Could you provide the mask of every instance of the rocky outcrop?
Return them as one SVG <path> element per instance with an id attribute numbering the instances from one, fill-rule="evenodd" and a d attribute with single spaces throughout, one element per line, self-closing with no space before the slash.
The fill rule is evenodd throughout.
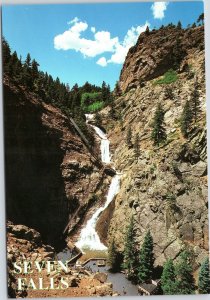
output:
<path id="1" fill-rule="evenodd" d="M 6 77 L 4 80 L 4 104 L 5 146 L 6 172 L 6 192 L 7 218 L 17 224 L 24 224 L 38 230 L 41 234 L 44 241 L 51 244 L 55 245 L 60 243 L 62 234 L 68 223 L 74 226 L 80 222 L 89 207 L 94 204 L 93 197 L 101 187 L 104 177 L 100 168 L 95 160 L 80 138 L 71 122 L 62 114 L 60 110 L 50 105 L 45 103 L 36 95 L 27 91 L 22 87 L 14 85 Z"/>
<path id="2" fill-rule="evenodd" d="M 162 75 L 171 68 L 175 67 L 177 63 L 181 62 L 188 52 L 198 48 L 203 51 L 204 47 L 204 32 L 203 27 L 184 29 L 178 29 L 172 26 L 164 27 L 158 30 L 153 30 L 149 32 L 145 32 L 141 34 L 135 46 L 131 48 L 128 53 L 120 75 L 119 86 L 123 93 L 132 88 L 134 88 L 144 84 L 144 82 L 155 78 Z M 187 67 L 185 63 L 183 67 Z"/>
<path id="3" fill-rule="evenodd" d="M 141 34 L 136 45 L 129 51 L 121 73 L 119 84 L 124 94 L 115 100 L 115 109 L 118 113 L 118 124 L 109 122 L 108 126 L 113 128 L 108 132 L 111 140 L 115 169 L 123 173 L 121 180 L 121 189 L 115 200 L 115 208 L 111 216 L 108 234 L 110 240 L 114 239 L 118 251 L 122 252 L 124 248 L 124 239 L 126 230 L 132 214 L 134 216 L 136 231 L 136 241 L 140 248 L 146 232 L 150 229 L 154 242 L 155 265 L 162 266 L 167 258 L 175 259 L 184 248 L 188 247 L 194 252 L 196 269 L 208 252 L 208 204 L 207 191 L 206 120 L 205 116 L 206 110 L 203 38 L 203 27 L 193 28 L 185 30 L 167 27 L 157 31 Z M 190 99 L 194 86 L 197 79 L 200 107 L 199 117 L 195 128 L 191 133 L 189 139 L 185 139 L 180 132 L 180 118 L 185 102 Z M 155 147 L 151 139 L 151 126 L 157 103 L 161 103 L 165 112 L 165 126 L 167 133 L 167 142 L 159 147 Z M 178 37 L 182 50 L 177 74 L 178 78 L 172 84 L 157 84 L 158 77 L 175 65 L 172 53 L 174 46 L 174 42 Z M 139 133 L 139 142 L 140 156 L 136 158 L 133 147 L 128 147 L 126 143 L 126 136 L 129 125 L 132 129 L 132 144 Z M 102 237 L 107 234 L 106 226 L 101 222 Z M 108 209 L 102 214 L 108 216 L 110 211 Z M 102 113 L 106 114 L 107 110 Z"/>
<path id="4" fill-rule="evenodd" d="M 24 225 L 15 225 L 8 221 L 7 228 L 8 235 L 7 238 L 8 266 L 8 291 L 9 297 L 16 298 L 21 298 L 64 297 L 98 296 L 111 296 L 113 292 L 111 283 L 107 282 L 107 275 L 102 273 L 94 274 L 89 272 L 84 269 L 69 267 L 67 273 L 61 270 L 52 270 L 49 274 L 45 268 L 42 268 L 41 274 L 34 268 L 30 269 L 31 274 L 18 275 L 14 273 L 14 263 L 26 262 L 30 262 L 32 267 L 35 262 L 41 263 L 51 261 L 51 262 L 56 261 L 56 254 L 54 248 L 48 245 L 43 244 L 40 233 Z M 18 285 L 17 281 L 19 277 L 24 277 L 26 282 L 24 290 L 18 290 Z M 58 285 L 61 280 L 61 276 L 65 277 L 66 282 L 68 282 L 68 287 L 64 289 L 57 289 Z M 49 278 L 53 278 L 54 286 L 57 288 L 51 289 L 46 289 L 47 284 L 49 287 Z M 27 284 L 29 281 L 31 277 L 37 289 L 32 289 L 30 285 Z M 44 283 L 45 289 L 38 287 L 39 278 L 41 278 Z"/>

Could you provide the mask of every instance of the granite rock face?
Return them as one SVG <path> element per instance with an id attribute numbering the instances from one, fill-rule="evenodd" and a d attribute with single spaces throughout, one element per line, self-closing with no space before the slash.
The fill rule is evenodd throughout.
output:
<path id="1" fill-rule="evenodd" d="M 181 62 L 190 49 L 195 48 L 204 49 L 204 32 L 203 27 L 192 28 L 188 29 L 180 29 L 169 26 L 168 27 L 164 27 L 158 30 L 154 30 L 150 32 L 145 32 L 140 35 L 136 45 L 130 48 L 126 58 L 120 75 L 119 86 L 123 93 L 132 88 L 136 88 L 144 82 L 155 78 L 164 74 L 168 70 L 175 67 L 177 60 Z M 188 67 L 184 63 L 182 67 Z"/>
<path id="2" fill-rule="evenodd" d="M 121 183 L 121 189 L 116 198 L 113 212 L 113 207 L 104 212 L 102 216 L 110 216 L 108 232 L 99 220 L 101 237 L 107 234 L 110 241 L 114 238 L 118 251 L 122 252 L 124 248 L 124 239 L 126 230 L 132 214 L 134 216 L 136 231 L 136 241 L 139 247 L 142 243 L 146 232 L 150 229 L 154 242 L 155 265 L 163 265 L 167 258 L 175 259 L 185 247 L 189 247 L 195 255 L 195 269 L 208 253 L 208 209 L 207 186 L 207 157 L 206 134 L 206 111 L 203 36 L 203 26 L 194 29 L 180 30 L 173 28 L 161 29 L 153 32 L 141 34 L 137 43 L 129 52 L 124 64 L 119 83 L 123 94 L 115 100 L 115 110 L 119 113 L 118 122 L 103 124 L 108 129 L 111 142 L 114 162 L 117 170 L 122 172 Z M 188 139 L 184 138 L 180 130 L 180 118 L 185 102 L 190 99 L 196 79 L 198 83 L 200 110 L 198 120 L 195 128 L 191 133 Z M 165 113 L 165 126 L 167 134 L 167 142 L 159 147 L 154 146 L 151 137 L 151 126 L 157 103 L 161 103 Z M 174 60 L 171 53 L 177 35 L 183 48 L 183 52 L 177 72 L 178 79 L 170 84 L 157 84 L 156 82 L 164 72 L 173 67 Z M 130 125 L 132 132 L 131 142 L 134 146 L 136 134 L 139 134 L 139 157 L 135 156 L 134 147 L 129 147 L 126 143 L 126 136 Z M 108 114 L 105 109 L 104 115 Z"/>
<path id="3" fill-rule="evenodd" d="M 72 220 L 72 227 L 80 222 L 88 207 L 92 205 L 92 197 L 100 188 L 105 177 L 103 173 L 75 130 L 73 126 L 60 110 L 44 102 L 32 93 L 27 92 L 22 87 L 13 85 L 6 77 L 4 83 L 5 146 L 6 190 L 7 218 L 17 224 L 24 224 L 38 230 L 41 234 L 44 241 L 54 245 L 60 242 L 62 234 L 68 222 Z"/>

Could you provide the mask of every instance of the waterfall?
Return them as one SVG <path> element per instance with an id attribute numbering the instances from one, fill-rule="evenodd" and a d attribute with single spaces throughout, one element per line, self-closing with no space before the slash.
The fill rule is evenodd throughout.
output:
<path id="1" fill-rule="evenodd" d="M 111 185 L 110 185 L 105 204 L 96 211 L 91 218 L 87 223 L 85 228 L 83 228 L 81 232 L 80 237 L 76 244 L 77 247 L 83 250 L 87 249 L 92 250 L 105 250 L 108 248 L 103 244 L 102 244 L 98 235 L 95 229 L 98 218 L 101 213 L 111 202 L 117 193 L 118 193 L 120 185 L 120 175 L 115 175 L 112 179 Z"/>
<path id="2" fill-rule="evenodd" d="M 101 243 L 100 239 L 95 229 L 97 221 L 101 212 L 105 210 L 114 198 L 117 193 L 119 192 L 120 186 L 120 174 L 116 174 L 112 179 L 108 192 L 104 206 L 100 207 L 93 215 L 88 221 L 85 228 L 82 229 L 79 239 L 76 243 L 76 246 L 82 250 L 88 249 L 91 250 L 105 250 L 108 248 L 102 243 Z M 101 147 L 100 145 L 101 152 L 101 156 L 102 162 L 106 163 L 110 163 L 111 162 L 109 149 L 109 145 L 110 143 L 105 133 L 99 128 L 95 126 L 90 124 L 94 129 L 97 135 L 100 137 L 101 141 Z M 87 113 L 86 118 L 87 122 L 93 119 L 93 115 Z"/>

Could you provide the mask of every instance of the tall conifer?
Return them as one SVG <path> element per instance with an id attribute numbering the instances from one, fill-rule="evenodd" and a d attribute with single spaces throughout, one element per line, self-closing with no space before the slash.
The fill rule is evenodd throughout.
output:
<path id="1" fill-rule="evenodd" d="M 209 258 L 207 257 L 201 265 L 201 267 L 199 273 L 198 287 L 200 295 L 201 294 L 210 294 L 210 273 L 209 262 Z"/>
<path id="2" fill-rule="evenodd" d="M 127 270 L 128 276 L 129 279 L 133 280 L 135 277 L 136 261 L 136 253 L 135 240 L 134 221 L 133 217 L 132 215 L 130 222 L 129 226 L 128 226 L 125 239 L 124 254 L 124 258 L 123 267 Z"/>
<path id="3" fill-rule="evenodd" d="M 154 142 L 154 145 L 158 145 L 166 140 L 166 131 L 164 125 L 164 111 L 160 103 L 159 103 L 155 112 L 154 118 L 153 119 L 152 128 L 153 128 L 152 132 L 151 137 Z"/>
<path id="4" fill-rule="evenodd" d="M 188 137 L 189 131 L 190 131 L 193 119 L 192 111 L 190 106 L 189 101 L 186 101 L 182 114 L 181 119 L 181 131 L 184 137 Z"/>
<path id="5" fill-rule="evenodd" d="M 168 259 L 164 265 L 163 272 L 161 278 L 161 285 L 164 295 L 174 295 L 175 293 L 175 288 L 176 290 L 175 283 L 176 285 L 175 270 L 174 265 L 172 259 Z"/>
<path id="6" fill-rule="evenodd" d="M 148 231 L 145 236 L 143 244 L 140 250 L 139 260 L 138 277 L 138 282 L 140 283 L 147 282 L 151 280 L 153 275 L 154 265 L 153 267 L 154 262 L 153 243 L 153 239 L 151 235 L 150 231 Z"/>
<path id="7" fill-rule="evenodd" d="M 195 288 L 194 279 L 192 273 L 192 266 L 190 260 L 190 253 L 187 251 L 185 251 L 181 253 L 180 257 L 180 261 L 176 266 L 176 279 L 177 277 L 176 286 L 176 294 L 181 294 L 185 295 L 190 294 L 194 294 L 195 292 Z"/>

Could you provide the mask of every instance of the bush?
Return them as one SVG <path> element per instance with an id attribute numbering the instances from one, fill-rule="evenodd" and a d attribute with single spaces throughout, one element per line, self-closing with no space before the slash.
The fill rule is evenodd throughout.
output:
<path id="1" fill-rule="evenodd" d="M 95 112 L 103 108 L 104 104 L 103 102 L 99 101 L 97 102 L 96 102 L 92 104 L 91 104 L 86 108 L 87 112 Z"/>
<path id="2" fill-rule="evenodd" d="M 177 81 L 178 80 L 178 76 L 176 72 L 173 70 L 171 69 L 165 73 L 163 78 L 156 81 L 155 84 L 169 84 Z"/>

